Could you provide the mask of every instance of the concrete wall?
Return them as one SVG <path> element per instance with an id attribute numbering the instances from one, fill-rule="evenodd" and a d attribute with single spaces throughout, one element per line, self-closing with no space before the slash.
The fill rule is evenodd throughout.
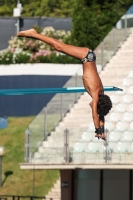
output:
<path id="1" fill-rule="evenodd" d="M 37 94 L 33 95 L 24 95 L 20 96 L 14 95 L 8 96 L 0 96 L 0 112 L 1 116 L 26 116 L 37 115 L 42 109 L 51 99 L 54 95 L 54 94 Z M 63 87 L 64 84 L 69 80 L 70 76 L 56 76 L 48 75 L 50 76 L 40 75 L 25 75 L 21 76 L 0 76 L 0 89 L 12 89 L 17 88 L 15 89 L 24 88 L 54 88 Z"/>

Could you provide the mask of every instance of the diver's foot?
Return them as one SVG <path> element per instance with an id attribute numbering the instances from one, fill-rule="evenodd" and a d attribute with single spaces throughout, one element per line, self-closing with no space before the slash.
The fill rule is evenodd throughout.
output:
<path id="1" fill-rule="evenodd" d="M 105 140 L 106 142 L 106 138 L 105 134 L 96 134 L 95 137 L 97 137 L 99 139 Z"/>
<path id="2" fill-rule="evenodd" d="M 106 141 L 106 137 L 105 134 L 101 134 L 100 139 L 101 139 Z"/>
<path id="3" fill-rule="evenodd" d="M 35 29 L 28 29 L 30 30 L 21 31 L 17 33 L 17 36 L 20 37 L 34 37 L 36 35 L 34 34 L 38 34 L 37 33 Z"/>

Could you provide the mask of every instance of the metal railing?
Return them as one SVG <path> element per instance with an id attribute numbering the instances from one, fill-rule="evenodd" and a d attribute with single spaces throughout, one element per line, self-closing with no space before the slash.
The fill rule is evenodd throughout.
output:
<path id="1" fill-rule="evenodd" d="M 80 97 L 81 93 L 72 93 L 70 94 L 56 94 L 52 99 L 41 111 L 32 122 L 29 126 L 27 130 L 25 132 L 26 137 L 25 138 L 25 160 L 27 160 L 27 156 L 32 156 L 32 154 L 41 144 L 43 140 L 47 141 L 47 137 L 50 135 L 51 131 L 55 130 L 59 123 L 60 122 L 62 121 L 64 116 L 68 113 L 71 108 L 78 99 Z M 77 86 L 81 86 L 82 82 L 81 71 L 82 69 L 80 68 L 76 75 L 70 78 L 68 82 L 63 86 L 65 87 L 69 87 L 73 85 L 79 87 Z"/>
<path id="2" fill-rule="evenodd" d="M 114 54 L 115 56 L 115 54 L 122 44 L 126 39 L 129 34 L 131 33 L 131 29 L 130 28 L 122 29 L 118 29 L 114 27 L 104 39 L 98 46 L 95 50 L 95 52 L 97 56 L 97 66 L 98 64 L 101 68 L 101 70 L 103 70 L 107 62 L 111 59 Z"/>
<path id="3" fill-rule="evenodd" d="M 23 196 L 19 195 L 21 196 L 13 195 L 0 195 L 0 200 L 24 200 L 24 199 L 28 200 L 26 199 L 31 200 L 41 199 L 41 200 L 46 198 L 43 196 L 39 197 L 41 196 Z M 53 200 L 52 198 L 51 200 Z"/>
<path id="4" fill-rule="evenodd" d="M 116 140 L 114 137 L 114 141 L 110 140 L 109 139 L 109 133 L 106 129 L 106 141 L 102 140 L 99 141 L 97 137 L 96 139 L 93 132 L 87 132 L 88 136 L 89 134 L 93 137 L 91 139 L 89 138 L 84 139 L 83 134 L 79 133 L 80 136 L 74 135 L 74 138 L 72 130 L 65 129 L 67 130 L 65 130 L 63 135 L 62 131 L 60 135 L 57 139 L 56 136 L 55 136 L 51 146 L 48 146 L 43 149 L 43 147 L 40 148 L 44 150 L 43 151 L 39 151 L 39 157 L 37 156 L 36 158 L 36 153 L 35 151 L 34 156 L 27 161 L 33 164 L 39 163 L 37 164 L 45 164 L 49 163 L 54 164 L 58 163 L 63 164 L 117 164 L 133 164 L 133 140 L 129 141 L 123 141 L 122 139 Z M 57 144 L 56 146 L 53 144 Z M 62 138 L 61 136 L 62 133 Z"/>
<path id="5" fill-rule="evenodd" d="M 22 196 L 8 195 L 0 195 L 0 200 L 34 200 L 38 199 L 42 200 L 45 199 L 43 200 L 47 199 L 43 196 L 39 197 L 41 196 Z M 49 200 L 54 200 L 54 198 L 49 198 Z"/>
<path id="6" fill-rule="evenodd" d="M 28 128 L 26 132 L 25 153 L 25 161 L 27 162 L 32 158 L 34 154 L 37 150 L 43 143 L 45 140 L 46 142 L 48 138 L 51 134 L 51 132 L 55 130 L 59 123 L 63 120 L 66 115 L 70 110 L 74 104 L 74 103 L 78 101 L 78 98 L 82 95 L 77 93 L 75 94 L 56 94 L 53 98 L 42 110 L 31 123 Z M 127 37 L 130 33 L 131 32 L 131 28 L 127 28 L 126 23 L 126 17 L 125 19 L 125 27 L 126 28 L 122 29 L 113 28 L 100 44 L 98 46 L 95 50 L 97 57 L 97 67 L 99 72 L 103 69 L 106 64 L 116 52 Z M 83 66 L 79 65 L 79 69 L 75 75 L 75 76 L 71 77 L 69 81 L 63 86 L 65 87 L 76 86 L 83 86 L 82 81 L 82 67 Z M 87 127 L 81 127 L 83 128 L 78 128 L 77 132 L 81 134 L 86 128 Z M 56 148 L 54 149 L 53 147 L 53 152 L 56 152 Z M 68 127 L 66 127 L 70 130 L 72 128 Z M 62 152 L 64 148 L 63 146 L 62 150 Z"/>

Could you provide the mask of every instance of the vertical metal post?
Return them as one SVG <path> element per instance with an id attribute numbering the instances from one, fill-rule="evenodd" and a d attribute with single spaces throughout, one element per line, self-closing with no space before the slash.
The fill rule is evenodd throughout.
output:
<path id="1" fill-rule="evenodd" d="M 105 154 L 104 159 L 105 159 L 105 163 L 108 163 L 109 159 L 110 161 L 111 159 L 109 152 L 108 146 L 109 146 L 108 132 L 107 128 L 105 131 L 106 135 L 106 141 L 104 143 L 105 150 Z"/>
<path id="2" fill-rule="evenodd" d="M 101 60 L 102 69 L 103 71 L 104 65 L 104 41 L 101 42 L 102 47 L 102 51 Z"/>
<path id="3" fill-rule="evenodd" d="M 67 128 L 64 132 L 64 157 L 67 164 L 69 161 L 69 132 Z"/>
<path id="4" fill-rule="evenodd" d="M 125 36 L 124 41 L 126 39 L 127 35 L 127 17 L 125 13 Z"/>
<path id="5" fill-rule="evenodd" d="M 12 196 L 12 200 L 15 200 L 15 196 Z"/>
<path id="6" fill-rule="evenodd" d="M 115 55 L 116 49 L 116 28 L 114 26 L 113 33 L 113 49 Z"/>
<path id="7" fill-rule="evenodd" d="M 46 142 L 47 138 L 47 104 L 46 107 L 44 109 L 44 139 Z"/>
<path id="8" fill-rule="evenodd" d="M 75 79 L 75 87 L 77 87 L 77 83 L 78 81 L 77 80 L 78 76 L 76 72 Z M 77 93 L 75 93 L 75 103 L 77 100 Z"/>
<path id="9" fill-rule="evenodd" d="M 20 30 L 20 17 L 18 17 L 17 20 L 17 25 L 16 23 L 17 29 L 17 34 Z M 17 3 L 17 9 L 20 3 L 20 0 L 18 0 Z"/>
<path id="10" fill-rule="evenodd" d="M 32 192 L 32 200 L 34 200 L 35 187 L 35 166 L 34 164 L 33 173 L 33 179 Z"/>
<path id="11" fill-rule="evenodd" d="M 60 115 L 62 115 L 60 117 L 62 122 L 63 116 L 63 94 L 61 92 L 61 110 L 60 113 L 61 111 Z"/>
<path id="12" fill-rule="evenodd" d="M 106 135 L 106 141 L 104 142 L 105 150 L 105 163 L 109 162 L 108 161 L 108 141 L 107 136 L 108 138 L 107 133 L 107 131 L 105 129 Z"/>
<path id="13" fill-rule="evenodd" d="M 30 148 L 30 132 L 28 128 L 25 132 L 25 160 L 28 164 L 29 160 Z"/>
<path id="14" fill-rule="evenodd" d="M 106 164 L 107 162 L 107 149 L 104 141 L 104 149 L 105 147 L 104 158 Z"/>
<path id="15" fill-rule="evenodd" d="M 0 156 L 0 187 L 2 187 L 2 156 Z"/>
<path id="16" fill-rule="evenodd" d="M 20 30 L 20 18 L 18 16 L 17 21 L 17 25 L 16 23 L 17 27 L 17 34 Z"/>

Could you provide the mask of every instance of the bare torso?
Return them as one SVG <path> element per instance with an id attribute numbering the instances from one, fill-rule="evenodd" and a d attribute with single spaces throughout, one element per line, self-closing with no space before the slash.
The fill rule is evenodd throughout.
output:
<path id="1" fill-rule="evenodd" d="M 90 62 L 87 62 L 83 64 L 83 78 L 82 76 L 84 86 L 89 95 L 93 98 L 94 94 L 94 93 L 98 93 L 98 95 L 100 94 L 104 94 L 104 91 L 103 86 L 101 80 L 97 71 L 96 65 L 94 61 Z"/>

